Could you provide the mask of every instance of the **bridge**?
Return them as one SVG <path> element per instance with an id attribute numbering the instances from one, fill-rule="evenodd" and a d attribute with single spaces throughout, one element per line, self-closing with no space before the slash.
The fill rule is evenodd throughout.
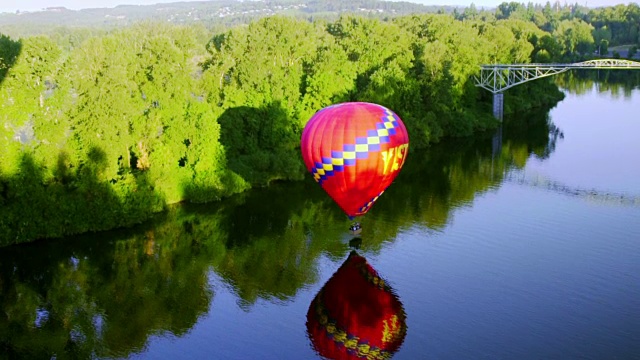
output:
<path id="1" fill-rule="evenodd" d="M 517 85 L 544 77 L 548 77 L 574 69 L 640 69 L 640 62 L 620 59 L 598 59 L 575 63 L 554 63 L 502 64 L 482 65 L 479 77 L 475 78 L 477 86 L 492 92 L 494 96 L 493 110 L 496 117 L 502 120 L 503 96 L 502 92 Z"/>

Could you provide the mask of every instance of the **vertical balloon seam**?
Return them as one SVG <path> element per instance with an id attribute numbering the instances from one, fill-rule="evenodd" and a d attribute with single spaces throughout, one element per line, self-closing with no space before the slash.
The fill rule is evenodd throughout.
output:
<path id="1" fill-rule="evenodd" d="M 334 116 L 335 112 L 331 112 L 327 121 L 323 121 L 329 124 L 329 130 L 326 135 L 330 138 L 328 142 L 323 142 L 323 149 L 329 148 L 330 149 L 339 148 L 339 144 L 343 144 L 346 140 L 347 135 L 344 130 L 348 127 L 344 125 L 344 120 Z M 339 159 L 332 156 L 331 158 L 322 157 L 324 167 L 326 172 L 323 181 L 320 185 L 324 188 L 325 186 L 324 181 L 328 178 L 332 176 L 337 172 L 345 171 L 344 167 L 345 165 L 343 159 Z M 333 186 L 338 188 L 342 185 L 342 189 L 348 189 L 348 180 L 346 177 L 342 177 L 342 184 L 334 182 Z M 338 203 L 339 207 L 346 213 L 349 211 L 343 206 L 345 204 Z M 348 107 L 346 110 L 350 110 Z M 333 179 L 339 179 L 339 177 Z"/>
<path id="2" fill-rule="evenodd" d="M 356 157 L 359 159 L 369 159 L 369 151 L 380 151 L 380 146 L 379 141 L 370 141 L 370 136 L 372 133 L 369 127 L 369 123 L 368 121 L 364 124 L 358 121 L 358 125 L 364 125 L 364 128 L 362 132 L 366 131 L 367 137 L 356 137 L 356 150 L 359 156 Z M 362 109 L 362 116 L 366 121 L 370 115 L 380 118 L 379 110 L 384 108 L 376 104 L 366 104 L 370 105 L 374 105 L 376 109 L 371 109 L 371 107 L 366 107 Z M 374 181 L 373 177 L 369 175 L 370 176 L 361 176 L 358 181 L 363 183 L 366 182 L 367 187 L 371 186 Z M 361 204 L 357 207 L 358 215 L 366 213 L 365 204 Z M 370 142 L 372 143 L 377 142 L 377 148 L 370 146 Z M 359 126 L 357 128 L 358 133 L 361 133 Z M 360 173 L 358 169 L 356 169 L 356 174 Z M 362 167 L 365 163 L 360 162 Z M 355 166 L 358 167 L 358 162 Z"/>
<path id="3" fill-rule="evenodd" d="M 353 108 L 354 113 L 351 119 L 349 119 L 353 125 L 354 140 L 355 146 L 354 150 L 356 153 L 354 162 L 354 166 L 352 183 L 356 184 L 355 188 L 359 191 L 366 179 L 361 175 L 359 168 L 363 167 L 364 165 L 362 161 L 358 161 L 358 159 L 364 159 L 368 158 L 368 154 L 360 155 L 358 152 L 361 148 L 362 137 L 358 137 L 357 134 L 362 134 L 361 129 L 364 127 L 366 131 L 367 124 L 362 124 L 361 121 L 367 121 L 370 113 L 369 109 L 365 103 L 365 107 L 358 106 Z M 357 216 L 362 214 L 359 211 L 349 215 Z M 356 199 L 360 199 L 360 195 L 356 195 Z"/>
<path id="4" fill-rule="evenodd" d="M 342 126 L 342 137 L 338 143 L 340 144 L 344 144 L 345 143 L 347 138 L 348 138 L 348 133 L 349 131 L 348 126 Z M 348 180 L 346 176 L 345 176 L 343 177 L 342 178 L 342 188 L 344 189 L 348 189 Z M 345 211 L 347 214 L 350 220 L 353 220 L 353 215 Z M 341 160 L 342 167 L 343 166 L 345 166 L 344 161 L 345 160 Z M 338 148 L 338 146 L 335 147 Z"/>

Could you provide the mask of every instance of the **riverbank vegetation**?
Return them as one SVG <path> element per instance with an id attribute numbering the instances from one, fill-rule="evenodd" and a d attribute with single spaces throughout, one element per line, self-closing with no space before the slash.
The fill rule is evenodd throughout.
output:
<path id="1" fill-rule="evenodd" d="M 569 56 L 585 55 L 581 41 L 558 40 L 537 23 L 497 9 L 493 16 L 467 17 L 445 14 L 418 14 L 384 19 L 351 15 L 332 20 L 307 20 L 274 15 L 214 33 L 202 26 L 147 22 L 109 31 L 67 30 L 16 39 L 0 34 L 0 245 L 126 226 L 143 221 L 169 204 L 182 201 L 207 202 L 278 180 L 300 180 L 306 175 L 298 151 L 300 133 L 307 119 L 319 108 L 342 101 L 371 101 L 391 108 L 406 122 L 413 149 L 424 148 L 443 139 L 469 136 L 498 126 L 491 114 L 491 96 L 473 85 L 481 64 L 561 60 Z M 563 96 L 551 82 L 542 80 L 509 91 L 505 111 L 514 112 L 554 104 Z M 585 26 L 574 18 L 563 29 L 572 34 Z"/>

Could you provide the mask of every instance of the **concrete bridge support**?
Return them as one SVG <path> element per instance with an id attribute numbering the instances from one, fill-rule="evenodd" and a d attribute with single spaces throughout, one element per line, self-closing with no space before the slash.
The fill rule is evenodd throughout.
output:
<path id="1" fill-rule="evenodd" d="M 493 100 L 493 114 L 495 118 L 501 121 L 503 120 L 503 101 L 504 103 L 503 97 L 504 93 L 494 93 Z"/>

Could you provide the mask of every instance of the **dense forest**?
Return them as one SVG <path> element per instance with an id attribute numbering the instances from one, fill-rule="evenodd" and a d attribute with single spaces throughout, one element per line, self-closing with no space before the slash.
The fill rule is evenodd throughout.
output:
<path id="1" fill-rule="evenodd" d="M 378 17 L 347 14 L 332 19 L 289 16 L 258 16 L 244 25 L 230 26 L 214 31 L 208 26 L 147 21 L 110 29 L 65 27 L 34 36 L 0 34 L 0 237 L 0 245 L 120 227 L 141 222 L 173 202 L 207 202 L 278 180 L 300 180 L 306 176 L 298 150 L 301 131 L 309 117 L 322 107 L 343 101 L 370 101 L 392 108 L 404 121 L 410 136 L 412 149 L 421 149 L 447 138 L 465 137 L 498 127 L 491 114 L 491 95 L 474 86 L 473 77 L 485 63 L 564 61 L 594 56 L 598 44 L 637 44 L 640 9 L 634 4 L 581 12 L 575 7 L 528 6 L 507 2 L 491 12 L 468 8 L 461 12 Z M 506 113 L 535 108 L 552 106 L 563 97 L 553 82 L 542 80 L 512 89 L 506 96 Z"/>

